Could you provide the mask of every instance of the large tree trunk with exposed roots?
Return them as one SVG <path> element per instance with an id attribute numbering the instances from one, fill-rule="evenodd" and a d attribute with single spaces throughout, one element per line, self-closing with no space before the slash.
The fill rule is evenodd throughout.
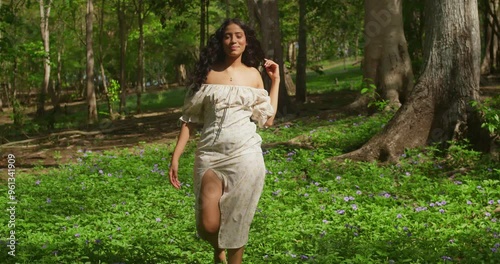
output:
<path id="1" fill-rule="evenodd" d="M 404 32 L 402 12 L 402 0 L 365 0 L 365 20 L 364 24 L 365 36 L 365 53 L 363 65 L 363 76 L 368 84 L 375 84 L 377 91 L 381 98 L 376 98 L 387 100 L 392 107 L 399 108 L 406 99 L 413 86 L 413 73 Z M 376 99 L 365 96 L 361 96 L 347 107 L 348 109 L 359 110 L 366 108 L 369 101 Z"/>
<path id="2" fill-rule="evenodd" d="M 424 44 L 424 57 L 425 61 L 423 72 L 407 101 L 398 111 L 381 133 L 375 136 L 359 149 L 353 152 L 342 155 L 336 158 L 342 159 L 396 161 L 406 148 L 413 148 L 434 143 L 446 144 L 450 140 L 456 140 L 466 138 L 470 138 L 472 142 L 479 143 L 481 136 L 486 136 L 480 126 L 480 117 L 469 104 L 472 100 L 479 101 L 480 57 L 480 34 L 477 4 L 476 0 L 426 0 L 426 40 Z"/>

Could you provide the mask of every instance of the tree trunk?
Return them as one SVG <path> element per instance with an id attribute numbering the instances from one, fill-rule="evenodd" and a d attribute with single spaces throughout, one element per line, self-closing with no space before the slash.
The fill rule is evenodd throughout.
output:
<path id="1" fill-rule="evenodd" d="M 23 125 L 24 124 L 23 117 L 24 119 L 23 114 L 20 106 L 18 98 L 17 100 L 18 70 L 18 63 L 17 58 L 14 58 L 13 66 L 12 83 L 8 81 L 7 88 L 6 86 L 8 92 L 7 93 L 10 97 L 10 103 L 12 107 L 13 111 L 13 121 L 14 125 L 19 126 Z"/>
<path id="2" fill-rule="evenodd" d="M 365 53 L 363 65 L 363 76 L 368 84 L 375 84 L 378 93 L 382 99 L 389 101 L 389 105 L 398 109 L 406 99 L 413 86 L 413 75 L 411 63 L 404 34 L 402 12 L 402 0 L 365 0 L 365 18 L 364 22 L 365 38 Z M 380 98 L 363 98 L 366 96 L 362 96 L 355 101 L 348 108 L 354 109 L 365 108 L 367 101 Z"/>
<path id="3" fill-rule="evenodd" d="M 482 62 L 481 67 L 481 74 L 486 75 L 490 73 L 497 59 L 496 56 L 498 48 L 498 36 L 494 33 L 500 29 L 496 28 L 496 24 L 493 17 L 491 13 L 497 14 L 498 8 L 498 0 L 484 0 L 484 4 L 489 6 L 489 8 L 485 7 L 484 12 L 484 32 L 483 32 L 485 40 L 485 55 Z"/>
<path id="4" fill-rule="evenodd" d="M 186 84 L 187 77 L 187 73 L 186 69 L 185 64 L 180 64 L 177 69 L 177 82 L 182 86 Z"/>
<path id="5" fill-rule="evenodd" d="M 396 161 L 406 148 L 414 148 L 433 143 L 441 143 L 444 147 L 449 140 L 458 140 L 466 137 L 476 144 L 486 134 L 480 127 L 480 120 L 477 112 L 469 106 L 470 101 L 479 101 L 480 57 L 480 36 L 478 12 L 476 0 L 426 0 L 426 21 L 424 51 L 424 67 L 423 72 L 408 99 L 386 126 L 382 132 L 372 138 L 358 150 L 336 157 L 340 159 Z"/>
<path id="6" fill-rule="evenodd" d="M 306 76 L 307 54 L 307 29 L 305 17 L 306 13 L 306 0 L 299 0 L 299 28 L 298 32 L 299 38 L 299 43 L 297 63 L 296 84 L 296 98 L 297 102 L 304 103 L 306 102 L 306 96 L 307 92 L 306 83 Z"/>
<path id="7" fill-rule="evenodd" d="M 87 57 L 87 65 L 86 70 L 87 76 L 86 89 L 87 93 L 86 100 L 87 98 L 88 116 L 87 123 L 92 124 L 97 123 L 98 119 L 97 111 L 96 98 L 94 83 L 94 63 L 93 40 L 93 19 L 94 13 L 93 0 L 87 0 L 86 28 L 86 35 Z"/>
<path id="8" fill-rule="evenodd" d="M 286 85 L 287 81 L 286 80 L 287 77 L 285 73 L 283 61 L 283 50 L 281 44 L 281 35 L 279 21 L 278 5 L 277 0 L 264 0 L 260 1 L 256 0 L 248 0 L 247 3 L 249 4 L 250 16 L 254 16 L 256 21 L 258 21 L 260 25 L 260 29 L 262 37 L 262 42 L 261 42 L 266 58 L 274 60 L 280 67 L 280 71 L 281 79 L 279 92 L 278 107 L 277 111 L 281 116 L 296 112 L 295 111 L 288 95 Z M 265 87 L 270 87 L 270 80 L 264 75 L 264 81 Z"/>
<path id="9" fill-rule="evenodd" d="M 50 79 L 50 69 L 51 71 L 50 62 L 50 47 L 49 20 L 51 8 L 52 0 L 50 0 L 46 4 L 44 0 L 39 0 L 40 10 L 40 25 L 42 40 L 44 48 L 45 56 L 43 61 L 44 75 L 40 92 L 38 99 L 37 110 L 37 116 L 43 116 L 45 113 L 45 100 L 48 90 Z"/>
<path id="10" fill-rule="evenodd" d="M 139 35 L 138 56 L 138 71 L 136 92 L 137 98 L 137 107 L 136 109 L 137 113 L 141 113 L 141 99 L 142 93 L 145 89 L 144 80 L 144 16 L 145 18 L 144 9 L 144 5 L 143 0 L 138 0 L 137 10 L 138 16 Z"/>
<path id="11" fill-rule="evenodd" d="M 104 94 L 105 94 L 108 110 L 109 117 L 112 121 L 114 119 L 113 112 L 112 100 L 111 100 L 107 84 L 107 78 L 105 73 L 104 64 L 103 44 L 104 24 L 104 12 L 105 0 L 101 0 L 101 4 L 99 30 L 99 63 Z"/>
<path id="12" fill-rule="evenodd" d="M 122 0 L 117 1 L 117 11 L 119 26 L 120 51 L 120 58 L 119 81 L 121 91 L 120 94 L 120 99 L 119 112 L 123 115 L 125 110 L 126 104 L 127 89 L 126 76 L 126 62 L 127 40 L 127 30 L 126 19 L 125 15 L 124 4 Z"/>

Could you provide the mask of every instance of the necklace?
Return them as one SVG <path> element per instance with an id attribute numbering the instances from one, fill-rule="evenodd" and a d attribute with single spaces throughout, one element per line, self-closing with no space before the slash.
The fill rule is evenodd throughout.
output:
<path id="1" fill-rule="evenodd" d="M 229 77 L 229 81 L 232 82 L 233 82 L 233 78 L 231 73 L 226 69 L 225 71 L 224 69 L 224 74 L 228 76 Z"/>

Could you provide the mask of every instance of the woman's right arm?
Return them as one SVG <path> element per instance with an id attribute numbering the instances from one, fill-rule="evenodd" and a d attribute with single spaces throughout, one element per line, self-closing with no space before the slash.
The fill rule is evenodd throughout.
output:
<path id="1" fill-rule="evenodd" d="M 176 145 L 171 160 L 171 164 L 169 174 L 171 184 L 177 189 L 180 189 L 180 183 L 178 179 L 178 173 L 179 159 L 182 154 L 187 143 L 190 137 L 191 132 L 194 124 L 190 123 L 182 122 L 181 128 Z"/>

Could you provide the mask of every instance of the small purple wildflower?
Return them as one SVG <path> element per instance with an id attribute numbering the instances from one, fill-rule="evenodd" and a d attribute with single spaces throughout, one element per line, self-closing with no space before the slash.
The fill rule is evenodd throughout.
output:
<path id="1" fill-rule="evenodd" d="M 392 196 L 388 193 L 384 193 L 383 195 L 385 198 L 389 198 Z"/>
<path id="2" fill-rule="evenodd" d="M 342 180 L 341 179 L 341 176 L 337 176 L 336 179 L 338 181 Z"/>
<path id="3" fill-rule="evenodd" d="M 434 207 L 435 205 L 435 204 L 431 202 L 429 205 L 430 207 Z"/>
<path id="4" fill-rule="evenodd" d="M 494 204 L 494 200 L 490 200 L 489 199 L 488 204 L 493 205 Z"/>
<path id="5" fill-rule="evenodd" d="M 472 202 L 469 200 L 467 200 L 467 204 L 470 205 L 472 205 Z"/>
<path id="6" fill-rule="evenodd" d="M 47 198 L 46 201 L 47 203 L 51 203 L 51 199 L 49 198 Z"/>
<path id="7" fill-rule="evenodd" d="M 76 236 L 75 237 L 79 238 L 80 236 L 80 234 L 78 233 L 74 235 Z"/>
<path id="8" fill-rule="evenodd" d="M 450 262 L 452 259 L 452 258 L 448 256 L 442 256 L 441 258 L 445 261 L 449 260 Z"/>
<path id="9" fill-rule="evenodd" d="M 414 210 L 417 212 L 419 212 L 427 210 L 427 207 L 418 207 Z"/>
<path id="10" fill-rule="evenodd" d="M 337 210 L 336 212 L 341 215 L 343 215 L 345 212 L 345 210 Z"/>
<path id="11" fill-rule="evenodd" d="M 358 208 L 356 204 L 353 204 L 351 205 L 353 210 L 358 210 Z"/>
<path id="12" fill-rule="evenodd" d="M 34 183 L 37 185 L 39 185 L 41 182 L 41 180 L 38 180 Z"/>
<path id="13" fill-rule="evenodd" d="M 401 213 L 400 215 L 399 213 L 397 216 L 398 219 L 401 219 L 402 217 Z"/>
<path id="14" fill-rule="evenodd" d="M 328 222 L 328 220 L 324 219 L 322 222 L 325 224 L 329 223 Z"/>
<path id="15" fill-rule="evenodd" d="M 454 181 L 454 184 L 459 185 L 463 184 L 462 183 L 461 181 Z"/>
<path id="16" fill-rule="evenodd" d="M 362 193 L 362 191 L 358 190 L 356 192 L 357 195 L 361 195 Z"/>
<path id="17" fill-rule="evenodd" d="M 306 193 L 305 192 L 304 197 L 309 197 L 309 195 L 310 194 Z"/>
<path id="18" fill-rule="evenodd" d="M 445 210 L 444 209 L 440 209 L 439 212 L 443 214 L 444 212 L 445 214 Z"/>
<path id="19" fill-rule="evenodd" d="M 491 215 L 491 213 L 487 212 L 485 212 L 485 216 L 488 217 L 492 216 Z"/>
<path id="20" fill-rule="evenodd" d="M 405 172 L 406 177 L 407 176 L 411 176 L 411 173 L 409 172 Z"/>
<path id="21" fill-rule="evenodd" d="M 156 222 L 161 222 L 161 218 L 157 217 L 159 218 L 156 218 Z"/>

